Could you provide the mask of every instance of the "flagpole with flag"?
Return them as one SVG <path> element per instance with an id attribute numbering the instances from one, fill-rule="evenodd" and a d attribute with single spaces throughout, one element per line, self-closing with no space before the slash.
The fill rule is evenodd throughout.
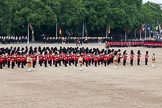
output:
<path id="1" fill-rule="evenodd" d="M 29 28 L 31 29 L 32 33 L 32 42 L 35 42 L 34 34 L 34 30 L 32 25 L 33 24 L 29 23 Z"/>
<path id="2" fill-rule="evenodd" d="M 59 28 L 59 34 L 61 38 L 62 36 L 62 31 L 60 26 Z"/>
<path id="3" fill-rule="evenodd" d="M 106 39 L 108 36 L 109 33 L 110 35 L 110 25 L 107 24 L 106 27 Z"/>
<path id="4" fill-rule="evenodd" d="M 161 35 L 162 31 L 162 24 L 159 24 L 159 32 Z"/>
<path id="5" fill-rule="evenodd" d="M 28 19 L 28 23 L 27 32 L 27 44 L 29 44 L 29 21 Z"/>
<path id="6" fill-rule="evenodd" d="M 146 25 L 145 27 L 145 40 L 146 38 Z"/>

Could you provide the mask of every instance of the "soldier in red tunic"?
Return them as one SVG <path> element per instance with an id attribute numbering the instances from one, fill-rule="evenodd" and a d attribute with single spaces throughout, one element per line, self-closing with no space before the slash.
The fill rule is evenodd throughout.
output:
<path id="1" fill-rule="evenodd" d="M 96 55 L 94 59 L 95 67 L 97 67 L 98 61 L 98 56 L 99 55 L 95 54 Z"/>
<path id="2" fill-rule="evenodd" d="M 46 51 L 45 51 L 43 59 L 44 61 L 44 66 L 47 67 L 48 56 Z"/>
<path id="3" fill-rule="evenodd" d="M 68 59 L 68 55 L 65 55 L 64 58 L 64 63 L 65 67 L 67 67 Z"/>
<path id="4" fill-rule="evenodd" d="M 72 56 L 70 51 L 68 55 L 69 66 L 71 66 L 72 62 Z"/>
<path id="5" fill-rule="evenodd" d="M 77 54 L 74 54 L 74 63 L 75 67 L 77 67 L 78 61 L 78 59 L 80 55 L 79 54 L 75 55 Z"/>
<path id="6" fill-rule="evenodd" d="M 145 65 L 149 64 L 148 63 L 148 57 L 149 59 L 148 51 L 146 51 L 145 58 Z"/>
<path id="7" fill-rule="evenodd" d="M 43 61 L 43 57 L 42 52 L 41 50 L 39 56 L 38 54 L 39 62 L 40 66 L 42 66 Z"/>
<path id="8" fill-rule="evenodd" d="M 0 69 L 3 69 L 3 63 L 4 59 L 3 58 L 1 50 L 0 53 Z"/>
<path id="9" fill-rule="evenodd" d="M 106 51 L 103 59 L 105 67 L 106 65 L 107 67 L 108 58 L 108 54 L 107 56 Z"/>
<path id="10" fill-rule="evenodd" d="M 102 65 L 104 62 L 104 58 L 103 49 L 100 54 L 100 61 Z"/>
<path id="11" fill-rule="evenodd" d="M 24 67 L 26 61 L 26 58 L 24 52 L 22 52 L 21 57 L 21 68 L 25 68 Z"/>
<path id="12" fill-rule="evenodd" d="M 118 63 L 120 63 L 121 56 L 121 52 L 120 51 L 122 50 L 119 49 L 117 54 L 118 56 Z"/>
<path id="13" fill-rule="evenodd" d="M 36 64 L 37 58 L 36 52 L 33 52 L 32 57 L 31 56 L 33 64 L 33 68 L 35 68 Z"/>
<path id="14" fill-rule="evenodd" d="M 85 58 L 86 67 L 88 67 L 89 61 L 89 56 L 87 55 L 85 55 L 84 60 Z"/>
<path id="15" fill-rule="evenodd" d="M 12 53 L 11 62 L 11 68 L 14 69 L 16 60 L 14 53 Z"/>
<path id="16" fill-rule="evenodd" d="M 123 66 L 127 65 L 126 64 L 127 56 L 126 49 L 123 53 Z"/>
<path id="17" fill-rule="evenodd" d="M 10 63 L 11 59 L 12 55 L 11 57 L 10 52 L 8 52 L 7 59 L 7 63 L 9 69 L 10 67 Z"/>
<path id="18" fill-rule="evenodd" d="M 20 56 L 20 52 L 18 52 L 16 58 L 18 68 L 19 67 L 20 67 L 21 60 Z"/>
<path id="19" fill-rule="evenodd" d="M 138 50 L 137 55 L 137 65 L 140 65 L 140 61 L 141 55 L 140 50 Z"/>
<path id="20" fill-rule="evenodd" d="M 58 55 L 58 62 L 59 66 L 61 66 L 61 62 L 63 58 L 63 53 L 60 51 Z"/>
<path id="21" fill-rule="evenodd" d="M 55 67 L 57 67 L 58 61 L 59 59 L 58 54 L 59 53 L 55 52 L 55 60 L 54 58 L 55 63 Z"/>
<path id="22" fill-rule="evenodd" d="M 132 67 L 133 65 L 134 57 L 134 53 L 132 49 L 131 51 L 130 56 L 130 63 Z"/>
<path id="23" fill-rule="evenodd" d="M 52 65 L 53 57 L 52 52 L 51 50 L 49 53 L 49 57 L 48 62 L 51 67 Z"/>

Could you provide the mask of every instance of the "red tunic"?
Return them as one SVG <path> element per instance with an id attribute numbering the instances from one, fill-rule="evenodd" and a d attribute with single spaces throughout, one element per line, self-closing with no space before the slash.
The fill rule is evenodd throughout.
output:
<path id="1" fill-rule="evenodd" d="M 46 56 L 45 54 L 43 60 L 46 61 L 48 60 L 47 54 Z"/>
<path id="2" fill-rule="evenodd" d="M 53 57 L 50 53 L 49 57 L 49 61 L 50 59 L 52 62 L 53 58 Z"/>
<path id="3" fill-rule="evenodd" d="M 123 60 L 126 61 L 127 57 L 126 55 L 123 55 Z"/>
<path id="4" fill-rule="evenodd" d="M 137 60 L 140 60 L 141 55 L 139 53 L 137 56 Z"/>
<path id="5" fill-rule="evenodd" d="M 79 56 L 74 55 L 74 61 L 78 61 Z"/>
<path id="6" fill-rule="evenodd" d="M 59 59 L 58 55 L 57 57 L 56 55 L 54 61 L 58 61 Z"/>
<path id="7" fill-rule="evenodd" d="M 3 57 L 0 57 L 0 63 L 3 63 L 4 59 Z"/>
<path id="8" fill-rule="evenodd" d="M 94 60 L 96 62 L 98 62 L 98 57 L 95 57 Z"/>
<path id="9" fill-rule="evenodd" d="M 64 61 L 68 61 L 68 57 L 66 55 L 64 58 Z"/>
<path id="10" fill-rule="evenodd" d="M 145 58 L 147 61 L 149 57 L 146 53 Z"/>
<path id="11" fill-rule="evenodd" d="M 38 56 L 40 61 L 44 60 L 43 59 L 43 56 L 41 55 Z"/>
<path id="12" fill-rule="evenodd" d="M 11 57 L 13 56 L 9 55 L 7 57 L 7 61 L 10 62 L 11 61 Z"/>
<path id="13" fill-rule="evenodd" d="M 106 63 L 108 61 L 108 57 L 106 56 L 105 55 L 103 59 Z"/>
<path id="14" fill-rule="evenodd" d="M 130 56 L 130 60 L 133 60 L 134 56 L 132 53 Z"/>
<path id="15" fill-rule="evenodd" d="M 11 62 L 15 62 L 15 57 L 12 57 L 11 60 Z"/>
<path id="16" fill-rule="evenodd" d="M 37 56 L 36 55 L 32 56 L 33 63 L 34 62 L 36 62 L 37 58 Z"/>
<path id="17" fill-rule="evenodd" d="M 20 55 L 17 55 L 16 58 L 17 62 L 20 62 L 21 60 Z"/>

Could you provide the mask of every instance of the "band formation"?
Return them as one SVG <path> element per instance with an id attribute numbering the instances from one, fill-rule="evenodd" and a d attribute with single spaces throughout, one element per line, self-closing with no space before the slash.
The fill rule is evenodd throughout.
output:
<path id="1" fill-rule="evenodd" d="M 35 48 L 29 47 L 25 47 L 19 48 L 21 47 L 0 48 L 0 69 L 5 69 L 5 67 L 7 67 L 13 69 L 14 69 L 16 65 L 18 68 L 22 68 L 27 67 L 29 72 L 30 70 L 31 72 L 31 68 L 35 68 L 37 65 L 46 67 L 51 66 L 56 66 L 54 67 L 63 66 L 67 67 L 73 65 L 77 67 L 78 65 L 82 71 L 82 65 L 85 65 L 86 67 L 94 65 L 96 67 L 102 65 L 107 66 L 113 64 L 115 69 L 117 67 L 119 63 L 123 65 L 124 66 L 128 65 L 127 62 L 128 62 L 127 58 L 130 57 L 129 62 L 132 67 L 135 63 L 134 64 L 134 59 L 137 59 L 137 65 L 140 65 L 141 57 L 142 56 L 140 50 L 139 51 L 135 53 L 132 49 L 129 55 L 125 49 L 122 53 L 120 49 L 116 50 L 112 49 L 105 49 L 91 48 L 93 49 L 88 48 L 80 47 L 82 48 L 76 47 L 66 47 L 68 48 L 62 47 L 59 48 L 55 47 L 42 47 L 38 46 L 40 47 L 33 47 Z M 152 67 L 155 67 L 155 53 L 151 54 L 152 57 L 149 57 L 149 52 L 147 50 L 144 56 L 145 56 L 145 65 L 148 65 L 149 58 L 152 60 Z"/>

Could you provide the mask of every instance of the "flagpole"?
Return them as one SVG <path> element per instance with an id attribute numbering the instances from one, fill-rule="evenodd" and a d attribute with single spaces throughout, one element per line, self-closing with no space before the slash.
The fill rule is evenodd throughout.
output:
<path id="1" fill-rule="evenodd" d="M 27 35 L 28 33 L 27 38 L 27 44 L 29 44 L 29 19 L 28 21 L 28 31 Z"/>
<path id="2" fill-rule="evenodd" d="M 56 40 L 58 36 L 58 32 L 57 29 L 58 31 L 57 21 L 56 19 Z"/>
<path id="3" fill-rule="evenodd" d="M 127 34 L 125 30 L 125 43 L 127 39 Z"/>
<path id="4" fill-rule="evenodd" d="M 134 33 L 134 37 L 136 40 L 136 29 Z"/>
<path id="5" fill-rule="evenodd" d="M 155 34 L 155 30 L 156 26 L 157 25 L 153 24 L 153 38 Z"/>
<path id="6" fill-rule="evenodd" d="M 82 39 L 84 36 L 84 29 L 85 31 L 84 26 L 84 19 L 83 21 L 83 25 L 82 28 L 83 26 L 82 31 Z"/>
<path id="7" fill-rule="evenodd" d="M 107 24 L 106 26 L 106 39 L 107 37 Z"/>
<path id="8" fill-rule="evenodd" d="M 146 27 L 145 29 L 145 40 L 146 38 Z"/>
<path id="9" fill-rule="evenodd" d="M 141 41 L 141 36 L 142 32 L 141 34 L 141 28 L 140 31 L 140 39 Z"/>

